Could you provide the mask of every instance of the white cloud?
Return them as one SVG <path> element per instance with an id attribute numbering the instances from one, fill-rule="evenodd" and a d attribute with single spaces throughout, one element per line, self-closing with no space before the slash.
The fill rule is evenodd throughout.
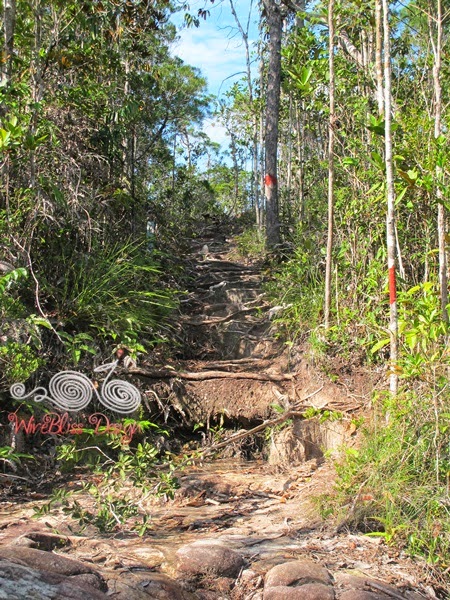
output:
<path id="1" fill-rule="evenodd" d="M 203 130 L 208 136 L 212 141 L 218 143 L 224 148 L 228 145 L 229 141 L 229 137 L 227 133 L 226 129 L 221 123 L 213 119 L 209 119 L 205 121 L 203 126 Z"/>
<path id="2" fill-rule="evenodd" d="M 179 28 L 179 39 L 173 44 L 172 51 L 173 55 L 179 56 L 184 62 L 200 69 L 201 73 L 207 80 L 209 93 L 216 95 L 222 95 L 236 82 L 242 79 L 246 72 L 246 65 L 245 48 L 230 10 L 228 0 L 222 0 L 210 6 L 210 15 L 205 21 L 201 20 L 199 27 L 186 28 L 182 26 L 183 13 L 178 13 L 174 18 L 174 22 Z M 225 150 L 229 144 L 229 138 L 223 125 L 215 119 L 206 119 L 202 130 L 209 136 L 211 140 L 220 144 Z M 235 0 L 235 6 L 244 27 L 246 26 L 251 0 Z M 194 15 L 197 9 L 204 7 L 204 0 L 191 0 L 191 11 Z M 257 28 L 253 22 L 250 28 L 250 39 L 256 40 L 258 35 Z M 253 15 L 257 15 L 256 0 L 253 0 Z"/>
<path id="3" fill-rule="evenodd" d="M 237 40 L 228 40 L 225 31 L 219 32 L 213 24 L 202 23 L 198 29 L 191 28 L 180 31 L 180 40 L 173 45 L 173 53 L 189 64 L 199 68 L 208 81 L 209 90 L 215 94 L 219 93 L 220 87 L 222 92 L 244 76 L 245 64 L 245 51 L 243 45 Z"/>

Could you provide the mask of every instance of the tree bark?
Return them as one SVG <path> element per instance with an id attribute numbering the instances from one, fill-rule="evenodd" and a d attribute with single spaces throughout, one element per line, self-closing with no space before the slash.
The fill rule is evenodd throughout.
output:
<path id="1" fill-rule="evenodd" d="M 281 84 L 281 47 L 283 16 L 280 6 L 273 0 L 263 0 L 269 37 L 269 59 L 267 79 L 266 106 L 265 149 L 265 174 L 264 178 L 266 205 L 266 242 L 269 249 L 277 245 L 280 241 L 277 162 L 278 156 L 278 130 Z"/>
<path id="2" fill-rule="evenodd" d="M 442 99 L 441 76 L 442 50 L 443 21 L 442 8 L 442 0 L 436 0 L 436 8 L 437 16 L 433 19 L 432 15 L 428 15 L 430 40 L 432 46 L 434 59 L 433 66 L 433 78 L 435 102 L 434 103 L 434 135 L 435 139 L 439 138 L 442 134 Z M 437 227 L 438 233 L 439 267 L 439 276 L 440 292 L 441 310 L 442 320 L 446 323 L 450 322 L 447 308 L 448 302 L 448 280 L 447 269 L 448 265 L 446 247 L 446 211 L 443 201 L 442 181 L 443 175 L 443 170 L 438 160 L 435 170 L 437 186 L 436 187 L 436 195 L 438 202 Z M 433 34 L 432 20 L 434 20 L 436 25 L 436 40 Z"/>
<path id="3" fill-rule="evenodd" d="M 398 321 L 396 291 L 396 239 L 395 230 L 396 226 L 394 178 L 393 165 L 393 149 L 391 125 L 392 117 L 391 92 L 391 64 L 390 41 L 389 8 L 388 0 L 383 0 L 383 22 L 384 44 L 384 80 L 385 124 L 385 155 L 387 198 L 387 243 L 390 311 L 390 320 L 389 324 L 390 340 L 390 390 L 393 395 L 397 395 L 398 387 L 398 372 L 397 368 L 398 354 Z"/>
<path id="4" fill-rule="evenodd" d="M 328 227 L 326 257 L 325 280 L 324 324 L 325 329 L 329 329 L 330 325 L 332 266 L 333 235 L 334 213 L 334 146 L 335 138 L 334 134 L 335 120 L 335 81 L 334 58 L 334 0 L 329 0 L 328 9 L 329 45 L 329 132 L 328 155 Z"/>
<path id="5" fill-rule="evenodd" d="M 12 64 L 14 45 L 14 36 L 16 17 L 16 0 L 4 0 L 3 5 L 3 26 L 4 32 L 3 59 L 0 68 L 0 81 L 2 85 L 6 85 L 10 82 L 12 74 Z"/>
<path id="6" fill-rule="evenodd" d="M 133 368 L 128 371 L 133 374 L 139 375 L 153 379 L 159 379 L 176 378 L 195 381 L 201 381 L 215 379 L 247 379 L 265 381 L 275 381 L 273 382 L 290 381 L 295 377 L 296 373 L 286 374 L 275 374 L 248 372 L 234 372 L 220 371 L 198 372 L 180 372 L 169 369 L 153 369 Z"/>
<path id="7" fill-rule="evenodd" d="M 382 50 L 382 9 L 381 0 L 375 0 L 375 18 L 376 36 L 375 59 L 376 83 L 376 94 L 379 116 L 384 115 L 383 77 Z"/>

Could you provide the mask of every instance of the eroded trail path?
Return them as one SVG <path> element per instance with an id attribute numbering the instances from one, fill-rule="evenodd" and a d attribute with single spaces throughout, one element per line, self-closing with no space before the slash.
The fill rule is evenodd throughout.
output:
<path id="1" fill-rule="evenodd" d="M 10 600 L 26 598 L 88 598 L 194 600 L 244 599 L 365 600 L 436 598 L 424 564 L 415 563 L 386 546 L 380 539 L 353 534 L 344 527 L 329 526 L 321 520 L 315 499 L 330 490 L 335 480 L 331 461 L 324 459 L 324 451 L 352 441 L 351 416 L 365 404 L 362 392 L 354 382 L 343 379 L 338 385 L 322 379 L 300 353 L 292 352 L 276 338 L 271 319 L 274 312 L 262 292 L 260 267 L 236 256 L 229 244 L 215 234 L 193 242 L 191 261 L 192 283 L 179 320 L 180 351 L 172 364 L 141 363 L 132 374 L 142 382 L 150 410 L 154 405 L 167 416 L 191 428 L 196 423 L 204 423 L 204 455 L 179 474 L 180 486 L 173 500 L 155 499 L 150 496 L 138 499 L 139 512 L 150 516 L 150 525 L 142 538 L 132 532 L 103 535 L 88 527 L 81 535 L 74 535 L 76 520 L 61 509 L 32 520 L 34 506 L 46 502 L 33 492 L 25 504 L 3 503 L 0 519 L 0 597 Z M 322 424 L 300 418 L 300 413 L 310 406 L 342 411 L 346 417 L 339 423 Z M 292 418 L 283 422 L 272 405 L 278 404 Z M 232 427 L 239 432 L 223 435 L 225 427 Z M 222 441 L 221 454 L 211 451 Z M 80 495 L 80 505 L 90 500 Z M 259 428 L 252 436 L 244 432 Z"/>

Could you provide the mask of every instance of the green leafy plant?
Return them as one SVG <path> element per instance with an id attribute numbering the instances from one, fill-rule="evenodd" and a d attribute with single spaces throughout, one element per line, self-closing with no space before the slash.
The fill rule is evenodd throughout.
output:
<path id="1" fill-rule="evenodd" d="M 7 465 L 14 471 L 16 471 L 18 466 L 20 465 L 23 459 L 27 459 L 34 460 L 34 457 L 30 454 L 18 452 L 11 446 L 4 446 L 0 448 L 0 462 L 3 466 Z"/>
<path id="2" fill-rule="evenodd" d="M 348 525 L 383 539 L 387 543 L 403 547 L 412 554 L 421 555 L 434 564 L 446 565 L 450 559 L 450 511 L 448 500 L 450 481 L 450 458 L 447 434 L 450 424 L 447 408 L 448 392 L 446 383 L 437 384 L 435 390 L 423 391 L 419 396 L 412 392 L 403 392 L 394 399 L 388 395 L 379 396 L 376 401 L 377 412 L 371 426 L 363 430 L 364 436 L 361 448 L 347 450 L 337 465 L 338 478 L 334 496 L 325 501 L 324 506 L 334 506 L 334 512 L 339 513 Z"/>
<path id="3" fill-rule="evenodd" d="M 77 362 L 82 351 L 94 354 L 94 338 L 99 337 L 119 343 L 136 345 L 139 333 L 149 334 L 175 305 L 172 294 L 164 289 L 160 281 L 160 271 L 156 263 L 145 253 L 140 245 L 129 242 L 99 250 L 68 264 L 62 288 L 53 290 L 58 313 L 64 321 L 65 329 L 61 334 L 73 360 Z"/>
<path id="4" fill-rule="evenodd" d="M 265 258 L 265 241 L 261 230 L 256 227 L 252 227 L 239 234 L 236 238 L 237 249 L 240 256 L 244 258 L 257 259 Z"/>
<path id="5" fill-rule="evenodd" d="M 1 370 L 0 383 L 8 385 L 18 382 L 24 382 L 43 364 L 43 360 L 36 355 L 36 352 L 30 345 L 17 342 L 8 342 L 0 348 L 0 372 Z"/>
<path id="6" fill-rule="evenodd" d="M 170 456 L 160 454 L 155 445 L 146 440 L 138 442 L 136 446 L 124 442 L 125 427 L 130 424 L 139 425 L 141 434 L 152 427 L 160 435 L 166 433 L 148 420 L 135 422 L 131 418 L 123 421 L 124 432 L 106 433 L 99 430 L 95 439 L 92 430 L 86 429 L 84 434 L 69 443 L 61 445 L 58 449 L 57 457 L 63 469 L 72 469 L 77 465 L 91 465 L 95 471 L 95 482 L 90 482 L 85 485 L 78 498 L 72 498 L 67 495 L 54 497 L 43 507 L 39 509 L 38 514 L 60 507 L 69 515 L 76 520 L 82 529 L 89 525 L 94 526 L 102 532 L 110 532 L 125 527 L 135 529 L 141 536 L 151 525 L 150 520 L 138 506 L 140 497 L 149 495 L 171 498 L 179 485 L 175 473 L 176 467 Z M 87 505 L 82 496 L 89 498 Z"/>

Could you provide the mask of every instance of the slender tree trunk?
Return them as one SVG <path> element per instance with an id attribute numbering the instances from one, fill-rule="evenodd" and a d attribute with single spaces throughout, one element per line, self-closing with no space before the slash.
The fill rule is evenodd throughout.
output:
<path id="1" fill-rule="evenodd" d="M 267 78 L 266 107 L 265 150 L 265 174 L 264 178 L 266 205 L 266 242 L 268 248 L 272 248 L 278 244 L 280 240 L 277 163 L 278 155 L 278 129 L 281 83 L 281 46 L 283 18 L 280 6 L 273 0 L 263 0 L 268 28 L 269 42 L 269 61 Z"/>
<path id="2" fill-rule="evenodd" d="M 328 9 L 329 45 L 329 129 L 328 152 L 328 228 L 326 258 L 325 281 L 324 323 L 325 329 L 329 329 L 330 325 L 331 295 L 332 277 L 333 224 L 334 220 L 334 147 L 335 137 L 334 133 L 335 121 L 335 82 L 334 59 L 334 0 L 329 0 Z"/>
<path id="3" fill-rule="evenodd" d="M 234 190 L 234 198 L 232 207 L 231 211 L 233 215 L 237 216 L 239 208 L 239 178 L 240 168 L 238 158 L 237 150 L 236 135 L 229 128 L 230 142 L 230 151 L 233 164 Z"/>
<path id="4" fill-rule="evenodd" d="M 3 0 L 3 28 L 4 32 L 3 55 L 3 60 L 0 64 L 0 81 L 2 85 L 6 85 L 10 82 L 12 74 L 12 65 L 14 45 L 14 36 L 16 17 L 16 0 Z"/>
<path id="5" fill-rule="evenodd" d="M 3 88 L 10 83 L 12 76 L 12 64 L 14 45 L 14 36 L 16 17 L 16 0 L 3 0 L 3 24 L 4 38 L 2 52 L 4 61 L 0 61 L 0 83 Z M 7 230 L 10 224 L 9 213 L 10 179 L 10 159 L 7 155 L 4 162 L 0 164 L 0 207 L 6 209 L 7 217 L 6 224 Z M 0 103 L 0 117 L 4 117 L 7 111 L 5 106 Z"/>
<path id="6" fill-rule="evenodd" d="M 265 225 L 265 205 L 264 182 L 264 167 L 265 159 L 264 154 L 265 150 L 264 137 L 265 124 L 264 115 L 265 110 L 261 110 L 259 116 L 259 142 L 258 171 L 258 185 L 260 188 L 260 196 L 261 200 L 259 214 L 259 228 L 261 233 Z M 263 56 L 261 52 L 260 59 L 259 74 L 261 95 L 264 88 L 264 65 Z"/>
<path id="7" fill-rule="evenodd" d="M 375 24 L 376 30 L 375 34 L 376 36 L 375 59 L 376 81 L 376 94 L 379 116 L 384 115 L 384 105 L 383 82 L 382 43 L 382 9 L 381 0 L 375 0 Z"/>
<path id="8" fill-rule="evenodd" d="M 289 93 L 289 113 L 287 135 L 286 146 L 287 144 L 287 162 L 286 185 L 286 202 L 290 216 L 292 213 L 292 179 L 293 141 L 292 132 L 294 129 L 294 106 L 292 94 L 292 90 Z"/>
<path id="9" fill-rule="evenodd" d="M 43 74 L 41 53 L 42 45 L 42 6 L 40 0 L 36 0 L 32 3 L 34 19 L 34 42 L 32 71 L 33 75 L 32 80 L 32 94 L 34 106 L 32 109 L 32 116 L 30 124 L 30 133 L 33 137 L 36 133 L 39 116 L 36 108 L 41 101 L 44 95 Z M 30 188 L 36 187 L 36 150 L 30 150 L 30 178 L 29 182 Z"/>
<path id="10" fill-rule="evenodd" d="M 246 28 L 244 29 L 235 10 L 234 0 L 229 0 L 231 11 L 240 34 L 244 45 L 246 61 L 246 74 L 248 93 L 249 107 L 252 112 L 253 116 L 252 151 L 252 160 L 253 176 L 252 185 L 254 194 L 255 212 L 257 226 L 260 228 L 260 203 L 258 167 L 258 118 L 254 107 L 253 86 L 251 71 L 251 56 L 249 42 L 249 31 L 251 12 L 253 3 L 251 0 L 250 4 Z"/>
<path id="11" fill-rule="evenodd" d="M 441 78 L 442 46 L 443 23 L 442 6 L 442 0 L 436 0 L 436 8 L 437 16 L 434 18 L 429 14 L 429 27 L 430 39 L 433 50 L 434 59 L 433 70 L 433 77 L 435 102 L 434 111 L 434 136 L 437 140 L 442 134 L 442 99 Z M 441 164 L 436 164 L 436 195 L 438 202 L 437 226 L 438 232 L 439 266 L 439 276 L 442 321 L 449 323 L 449 317 L 447 308 L 448 302 L 448 285 L 446 241 L 446 211 L 443 201 L 442 181 L 443 175 L 443 170 Z M 433 34 L 432 19 L 436 24 L 436 40 Z"/>
<path id="12" fill-rule="evenodd" d="M 297 172 L 298 182 L 298 203 L 299 209 L 298 211 L 300 222 L 303 223 L 305 216 L 305 205 L 304 182 L 304 157 L 305 153 L 304 149 L 305 145 L 303 107 L 296 103 L 296 115 L 297 137 L 297 159 L 299 164 Z"/>
<path id="13" fill-rule="evenodd" d="M 384 63 L 384 91 L 385 113 L 385 155 L 387 198 L 387 243 L 389 286 L 390 312 L 390 321 L 389 325 L 390 337 L 390 392 L 395 395 L 398 390 L 398 374 L 397 370 L 398 352 L 398 321 L 396 291 L 396 235 L 395 196 L 393 162 L 393 149 L 391 125 L 392 117 L 391 94 L 391 64 L 390 41 L 389 8 L 388 0 L 383 0 Z"/>

